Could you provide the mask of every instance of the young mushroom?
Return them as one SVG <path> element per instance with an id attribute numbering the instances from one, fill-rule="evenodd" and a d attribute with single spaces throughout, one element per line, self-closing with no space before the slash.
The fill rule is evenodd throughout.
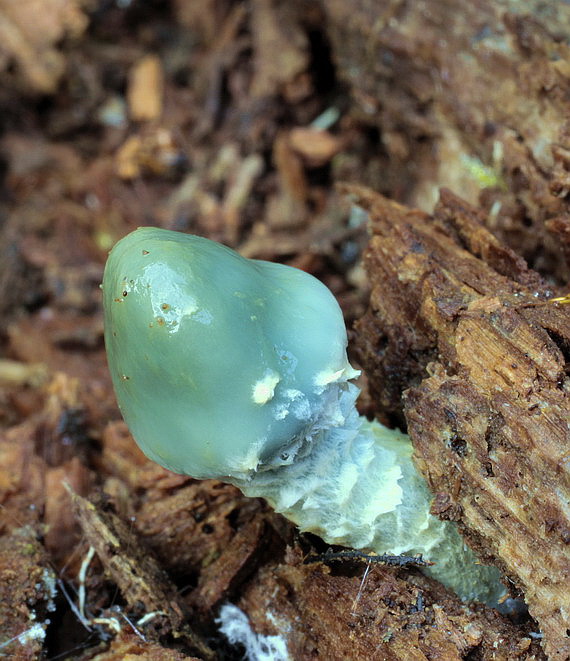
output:
<path id="1" fill-rule="evenodd" d="M 103 279 L 106 348 L 115 391 L 121 411 L 137 443 L 148 457 L 172 471 L 200 478 L 216 478 L 235 485 L 247 496 L 263 498 L 303 530 L 317 534 L 329 543 L 399 555 L 421 554 L 434 565 L 423 570 L 467 600 L 474 599 L 496 606 L 505 593 L 497 568 L 479 564 L 473 552 L 464 543 L 454 524 L 430 515 L 431 494 L 412 460 L 413 449 L 408 436 L 359 416 L 354 404 L 360 390 L 349 381 L 358 374 L 346 359 L 347 336 L 341 311 L 331 292 L 313 276 L 284 265 L 243 258 L 234 251 L 204 238 L 145 226 L 120 240 L 110 253 Z"/>

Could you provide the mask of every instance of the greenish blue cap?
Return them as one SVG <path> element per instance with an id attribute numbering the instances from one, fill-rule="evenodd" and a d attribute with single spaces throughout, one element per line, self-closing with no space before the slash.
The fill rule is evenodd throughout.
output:
<path id="1" fill-rule="evenodd" d="M 103 282 L 106 343 L 109 365 L 119 406 L 136 441 L 149 458 L 176 472 L 200 478 L 245 477 L 255 470 L 291 462 L 307 431 L 317 425 L 329 389 L 356 375 L 346 358 L 346 332 L 340 308 L 330 291 L 311 275 L 284 265 L 243 258 L 231 249 L 200 237 L 144 226 L 119 241 L 108 256 Z"/>

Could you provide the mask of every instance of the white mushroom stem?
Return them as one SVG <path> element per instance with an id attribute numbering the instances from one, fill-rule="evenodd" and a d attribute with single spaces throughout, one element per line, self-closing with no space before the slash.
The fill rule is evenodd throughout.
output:
<path id="1" fill-rule="evenodd" d="M 293 456 L 283 455 L 261 466 L 246 479 L 230 479 L 248 496 L 265 498 L 273 508 L 298 525 L 301 530 L 315 533 L 329 543 L 370 550 L 379 554 L 408 555 L 420 554 L 435 565 L 422 570 L 457 593 L 464 600 L 474 599 L 495 607 L 506 592 L 496 568 L 479 564 L 475 554 L 464 542 L 453 523 L 441 520 L 430 514 L 431 494 L 412 460 L 413 447 L 406 435 L 358 416 L 354 403 L 360 391 L 353 384 L 342 382 L 327 388 L 327 399 L 321 415 L 312 424 Z"/>

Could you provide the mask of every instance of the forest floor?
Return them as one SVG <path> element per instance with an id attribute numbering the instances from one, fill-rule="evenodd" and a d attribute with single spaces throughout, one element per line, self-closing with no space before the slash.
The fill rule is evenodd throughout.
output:
<path id="1" fill-rule="evenodd" d="M 119 659 L 131 654 L 150 659 L 241 658 L 244 649 L 230 647 L 214 621 L 223 602 L 239 602 L 266 635 L 277 629 L 261 622 L 272 590 L 277 614 L 308 618 L 296 635 L 294 658 L 347 658 L 339 649 L 353 649 L 351 658 L 397 658 L 380 653 L 406 615 L 406 627 L 462 628 L 465 613 L 442 589 L 441 600 L 449 609 L 424 612 L 422 588 L 432 584 L 417 572 L 406 586 L 394 569 L 372 569 L 366 590 L 361 589 L 370 567 L 358 560 L 333 566 L 303 564 L 306 557 L 327 550 L 319 539 L 298 535 L 290 524 L 269 511 L 264 502 L 247 500 L 233 487 L 172 474 L 147 460 L 133 442 L 117 408 L 105 359 L 100 284 L 108 250 L 125 234 L 144 224 L 201 235 L 225 243 L 248 257 L 276 261 L 298 267 L 320 278 L 339 300 L 348 328 L 365 313 L 369 291 L 360 258 L 368 238 L 366 225 L 334 187 L 338 181 L 368 183 L 395 200 L 404 200 L 405 186 L 382 175 L 388 161 L 377 132 L 351 114 L 347 91 L 337 78 L 320 11 L 311 3 L 276 6 L 269 2 L 135 2 L 46 1 L 40 14 L 35 3 L 22 0 L 19 7 L 0 0 L 0 31 L 15 38 L 0 60 L 3 82 L 0 94 L 0 310 L 0 656 L 27 659 Z M 517 640 L 518 648 L 499 658 L 518 658 L 536 651 L 531 622 L 519 629 L 483 611 L 476 624 Z M 483 634 L 472 630 L 462 646 L 476 648 Z M 339 619 L 330 611 L 331 602 L 346 608 Z M 368 656 L 370 640 L 377 640 L 377 655 Z M 326 610 L 332 622 L 318 624 Z M 374 636 L 361 633 L 374 623 Z"/>

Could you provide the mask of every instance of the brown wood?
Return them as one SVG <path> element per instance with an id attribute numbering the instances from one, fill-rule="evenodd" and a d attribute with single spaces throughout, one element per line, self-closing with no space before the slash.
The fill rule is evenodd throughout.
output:
<path id="1" fill-rule="evenodd" d="M 405 0 L 325 0 L 329 32 L 339 76 L 350 85 L 354 115 L 379 129 L 382 176 L 366 180 L 364 171 L 357 180 L 411 205 L 431 212 L 441 187 L 447 187 L 487 210 L 493 230 L 542 272 L 556 273 L 565 280 L 570 275 L 557 241 L 546 230 L 544 221 L 567 212 L 570 186 L 570 125 L 568 121 L 568 102 L 570 91 L 570 64 L 568 41 L 570 30 L 570 4 L 537 0 L 519 3 L 502 0 L 431 0 L 427 2 L 409 2 Z"/>
<path id="2" fill-rule="evenodd" d="M 570 306 L 550 301 L 553 290 L 484 228 L 478 211 L 445 190 L 433 216 L 410 210 L 360 187 L 348 187 L 350 194 L 369 212 L 373 234 L 365 259 L 372 287 L 369 311 L 357 324 L 357 344 L 379 408 L 406 422 L 416 450 L 417 463 L 437 496 L 434 509 L 440 516 L 458 520 L 470 542 L 485 561 L 494 561 L 522 592 L 544 635 L 544 648 L 551 659 L 570 659 L 570 482 L 569 459 L 570 427 Z"/>

